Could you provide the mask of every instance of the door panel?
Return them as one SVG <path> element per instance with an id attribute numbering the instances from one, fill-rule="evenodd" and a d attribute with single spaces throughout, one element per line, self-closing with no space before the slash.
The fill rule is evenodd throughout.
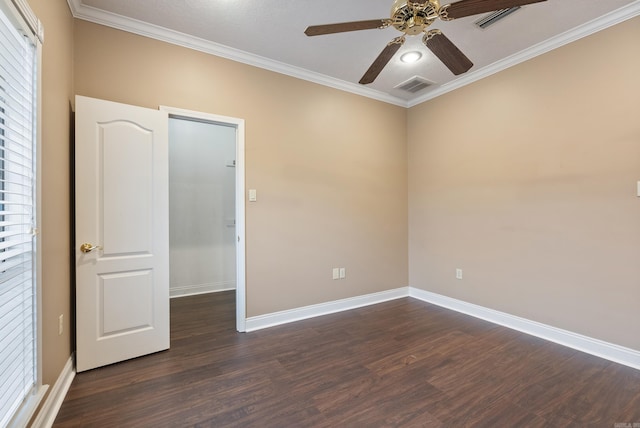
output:
<path id="1" fill-rule="evenodd" d="M 163 350 L 169 348 L 168 160 L 167 114 L 159 111 L 78 96 L 76 102 L 76 321 L 77 339 L 76 362 L 78 372 Z M 83 252 L 82 244 L 90 244 Z"/>
<path id="2" fill-rule="evenodd" d="M 152 222 L 147 220 L 153 217 L 152 197 L 153 187 L 153 154 L 154 134 L 149 130 L 127 121 L 117 121 L 105 124 L 98 124 L 99 148 L 102 154 L 102 177 L 103 181 L 102 194 L 99 199 L 103 216 L 102 220 L 103 256 L 118 256 L 138 254 L 152 254 Z M 126 222 L 121 221 L 123 216 L 127 218 Z"/>
<path id="3" fill-rule="evenodd" d="M 101 307 L 102 313 L 99 319 L 103 321 L 98 336 L 99 340 L 115 334 L 129 333 L 149 329 L 153 327 L 152 305 L 149 303 L 153 301 L 153 282 L 152 271 L 148 269 L 139 271 L 104 274 L 98 276 L 100 282 L 99 286 L 103 301 Z"/>

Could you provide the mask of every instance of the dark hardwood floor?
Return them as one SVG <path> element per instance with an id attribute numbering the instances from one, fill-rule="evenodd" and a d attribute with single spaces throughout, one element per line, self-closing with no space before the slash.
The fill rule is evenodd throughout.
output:
<path id="1" fill-rule="evenodd" d="M 171 300 L 171 350 L 78 374 L 75 378 L 54 425 L 58 427 L 487 427 L 613 427 L 618 424 L 640 423 L 640 371 L 617 364 L 429 304 L 407 298 L 245 334 L 235 333 L 234 292 L 225 292 Z"/>

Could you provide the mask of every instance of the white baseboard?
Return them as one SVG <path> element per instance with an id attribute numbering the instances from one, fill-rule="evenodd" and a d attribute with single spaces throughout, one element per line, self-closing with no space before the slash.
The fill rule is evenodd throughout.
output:
<path id="1" fill-rule="evenodd" d="M 445 296 L 415 288 L 409 286 L 409 295 L 414 298 L 481 319 L 497 324 L 534 336 L 547 340 L 602 358 L 640 370 L 640 351 L 634 350 L 551 326 L 526 319 Z"/>
<path id="2" fill-rule="evenodd" d="M 53 424 L 71 384 L 75 376 L 74 359 L 72 354 L 63 368 L 59 376 L 32 424 L 31 428 L 50 428 Z"/>
<path id="3" fill-rule="evenodd" d="M 236 281 L 219 281 L 221 282 L 210 283 L 179 286 L 174 286 L 170 287 L 170 298 L 179 297 L 183 297 L 192 295 L 203 294 L 222 291 L 232 290 L 236 288 Z"/>
<path id="4" fill-rule="evenodd" d="M 397 289 L 304 307 L 248 318 L 246 322 L 246 332 L 253 331 L 287 323 L 379 303 L 408 296 L 414 298 L 494 323 L 602 358 L 640 370 L 640 351 L 631 349 L 523 318 L 427 291 L 411 287 L 403 287 Z"/>
<path id="5" fill-rule="evenodd" d="M 621 364 L 640 370 L 640 351 L 631 349 L 505 313 L 438 294 L 411 287 L 402 287 L 396 289 L 319 304 L 248 318 L 246 322 L 246 331 L 249 332 L 287 323 L 385 302 L 405 297 L 411 297 L 509 328 Z M 76 373 L 74 366 L 72 353 L 32 424 L 32 428 L 51 428 Z"/>
<path id="6" fill-rule="evenodd" d="M 283 324 L 338 312 L 357 308 L 409 296 L 409 291 L 408 287 L 402 287 L 396 289 L 334 301 L 278 312 L 247 318 L 246 323 L 246 331 L 248 332 Z"/>

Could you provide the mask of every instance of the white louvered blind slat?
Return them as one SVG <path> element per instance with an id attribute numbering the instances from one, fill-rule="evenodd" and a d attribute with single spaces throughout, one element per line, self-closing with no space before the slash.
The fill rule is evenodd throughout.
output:
<path id="1" fill-rule="evenodd" d="M 4 11 L 0 11 L 0 330 L 0 427 L 7 426 L 15 413 L 37 386 L 36 332 L 35 325 L 36 309 L 34 274 L 35 253 L 33 232 L 35 221 L 34 211 L 35 167 L 35 110 L 36 47 L 30 38 L 20 33 Z"/>

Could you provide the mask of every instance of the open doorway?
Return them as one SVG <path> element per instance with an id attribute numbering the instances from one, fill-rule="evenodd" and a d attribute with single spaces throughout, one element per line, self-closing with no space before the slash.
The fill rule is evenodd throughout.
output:
<path id="1" fill-rule="evenodd" d="M 238 331 L 245 331 L 245 283 L 244 206 L 244 120 L 161 106 L 169 115 L 169 189 L 170 269 L 170 297 L 177 297 L 235 289 L 236 299 L 236 327 Z"/>

